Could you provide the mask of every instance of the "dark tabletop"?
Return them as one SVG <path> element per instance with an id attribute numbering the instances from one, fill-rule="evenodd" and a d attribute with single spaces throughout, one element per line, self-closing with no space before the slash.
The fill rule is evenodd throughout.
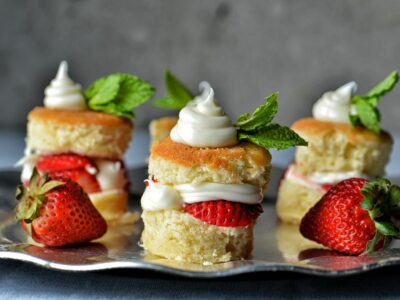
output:
<path id="1" fill-rule="evenodd" d="M 341 297 L 346 298 L 400 298 L 400 290 L 398 286 L 400 267 L 395 267 L 372 271 L 366 274 L 339 278 L 325 278 L 285 273 L 261 273 L 216 280 L 186 279 L 138 270 L 126 270 L 99 272 L 75 273 L 49 270 L 29 264 L 13 261 L 0 261 L 0 299 L 33 298 L 50 299 L 69 298 L 73 299 L 84 298 L 114 298 L 118 299 L 129 298 L 143 298 L 147 299 L 162 298 L 238 299 L 251 298 L 291 298 L 300 299 Z"/>

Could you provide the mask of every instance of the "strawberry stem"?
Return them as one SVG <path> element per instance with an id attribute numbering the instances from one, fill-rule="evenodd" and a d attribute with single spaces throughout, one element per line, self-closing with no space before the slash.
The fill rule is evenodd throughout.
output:
<path id="1" fill-rule="evenodd" d="M 35 167 L 27 187 L 21 185 L 17 186 L 16 191 L 16 198 L 19 202 L 16 208 L 16 217 L 17 221 L 23 221 L 27 224 L 27 228 L 29 231 L 30 222 L 37 218 L 39 214 L 40 209 L 43 204 L 45 200 L 45 194 L 51 190 L 66 183 L 61 181 L 49 180 L 47 174 L 41 176 Z"/>
<path id="2" fill-rule="evenodd" d="M 377 178 L 377 179 L 367 182 L 361 190 L 361 194 L 365 197 L 361 203 L 362 208 L 368 211 L 369 214 L 374 223 L 376 230 L 375 236 L 368 242 L 364 254 L 375 251 L 376 246 L 383 238 L 383 247 L 387 246 L 393 238 L 400 238 L 399 230 L 392 221 L 393 215 L 399 210 L 400 196 L 400 186 L 392 185 L 390 181 L 384 178 Z"/>

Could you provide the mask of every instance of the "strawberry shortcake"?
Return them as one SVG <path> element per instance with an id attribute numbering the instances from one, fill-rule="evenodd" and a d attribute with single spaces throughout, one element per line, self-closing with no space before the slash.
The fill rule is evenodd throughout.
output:
<path id="1" fill-rule="evenodd" d="M 56 76 L 45 90 L 44 107 L 37 107 L 28 114 L 27 132 L 25 157 L 20 162 L 23 168 L 21 178 L 23 182 L 27 183 L 35 166 L 42 173 L 47 173 L 51 176 L 60 176 L 67 177 L 78 183 L 89 195 L 92 202 L 106 220 L 110 223 L 116 222 L 121 223 L 131 222 L 133 215 L 128 212 L 128 179 L 123 160 L 124 153 L 127 149 L 132 136 L 133 124 L 132 120 L 134 107 L 150 98 L 153 93 L 153 88 L 146 82 L 132 75 L 126 74 L 114 74 L 101 78 L 95 82 L 84 92 L 79 84 L 72 81 L 69 76 L 66 62 L 61 62 Z"/>
<path id="2" fill-rule="evenodd" d="M 167 137 L 153 143 L 149 160 L 149 179 L 145 181 L 147 186 L 141 200 L 144 229 L 142 236 L 143 247 L 153 254 L 171 259 L 197 263 L 214 263 L 240 259 L 248 257 L 252 251 L 253 241 L 253 228 L 258 217 L 262 212 L 263 192 L 268 185 L 271 169 L 271 156 L 268 150 L 268 135 L 262 130 L 271 125 L 281 127 L 276 124 L 268 124 L 276 112 L 276 93 L 252 115 L 246 114 L 240 116 L 235 126 L 214 99 L 214 91 L 208 83 L 203 82 L 199 85 L 203 93 L 196 97 L 180 111 L 178 122 Z M 285 145 L 305 143 L 292 131 L 294 139 Z M 270 120 L 265 119 L 266 114 L 270 116 Z M 269 133 L 278 129 L 274 127 Z"/>
<path id="3" fill-rule="evenodd" d="M 354 95 L 357 86 L 353 81 L 334 91 L 325 93 L 315 104 L 313 108 L 313 118 L 307 118 L 299 120 L 293 124 L 292 129 L 309 141 L 308 147 L 299 147 L 296 151 L 295 160 L 288 168 L 284 175 L 279 188 L 277 204 L 277 214 L 282 221 L 295 224 L 299 224 L 302 218 L 309 209 L 329 190 L 331 186 L 343 180 L 354 177 L 369 178 L 385 175 L 385 167 L 389 160 L 393 142 L 391 135 L 379 128 L 380 115 L 377 106 L 378 100 L 393 88 L 398 78 L 397 72 L 393 72 L 381 83 L 364 96 Z"/>

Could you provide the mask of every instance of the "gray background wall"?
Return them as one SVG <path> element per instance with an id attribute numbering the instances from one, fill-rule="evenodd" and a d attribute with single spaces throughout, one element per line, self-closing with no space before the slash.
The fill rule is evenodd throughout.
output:
<path id="1" fill-rule="evenodd" d="M 276 90 L 280 90 L 280 112 L 276 120 L 288 124 L 303 116 L 308 116 L 313 102 L 324 92 L 354 79 L 359 83 L 360 92 L 364 92 L 394 69 L 400 69 L 400 0 L 373 0 L 333 1 L 312 0 L 292 1 L 233 0 L 215 1 L 161 0 L 131 1 L 90 0 L 46 1 L 0 0 L 0 127 L 25 126 L 26 115 L 33 107 L 42 103 L 43 89 L 54 76 L 59 62 L 63 59 L 69 60 L 72 78 L 86 86 L 98 76 L 117 71 L 132 72 L 152 82 L 158 89 L 158 97 L 164 94 L 162 72 L 167 66 L 194 90 L 200 80 L 209 80 L 215 88 L 219 100 L 233 118 L 245 111 L 251 111 L 263 101 L 264 96 Z M 384 127 L 400 132 L 400 86 L 381 102 Z M 144 126 L 154 117 L 164 115 L 163 111 L 147 105 L 137 110 L 137 125 Z"/>

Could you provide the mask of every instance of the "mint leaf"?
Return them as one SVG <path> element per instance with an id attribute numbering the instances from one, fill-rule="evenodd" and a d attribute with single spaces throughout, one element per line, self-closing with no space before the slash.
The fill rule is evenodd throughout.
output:
<path id="1" fill-rule="evenodd" d="M 349 118 L 353 127 L 363 126 L 377 134 L 381 133 L 380 132 L 380 114 L 378 108 L 378 104 L 381 98 L 395 87 L 399 79 L 398 71 L 392 71 L 384 80 L 379 83 L 373 88 L 365 95 L 354 95 L 351 100 L 352 103 L 355 107 L 355 114 L 350 114 Z"/>
<path id="2" fill-rule="evenodd" d="M 248 131 L 254 130 L 263 126 L 271 122 L 278 111 L 278 105 L 277 101 L 278 93 L 275 92 L 266 98 L 266 103 L 260 106 L 256 109 L 252 115 L 250 115 L 247 113 L 242 114 L 237 120 L 237 126 L 239 126 L 241 130 Z"/>
<path id="3" fill-rule="evenodd" d="M 252 116 L 249 115 L 251 114 L 245 113 L 244 113 L 238 117 L 237 120 L 237 124 L 239 124 L 245 121 Z"/>
<path id="4" fill-rule="evenodd" d="M 379 83 L 372 89 L 368 92 L 367 96 L 371 98 L 375 97 L 378 98 L 383 96 L 394 88 L 397 83 L 399 79 L 399 76 L 397 71 L 392 71 L 384 80 Z"/>
<path id="5" fill-rule="evenodd" d="M 99 105 L 106 104 L 116 97 L 118 93 L 120 85 L 120 81 L 118 76 L 106 76 L 108 77 L 103 77 L 97 80 L 92 84 L 88 88 L 84 93 L 86 98 L 91 105 Z"/>
<path id="6" fill-rule="evenodd" d="M 169 97 L 171 96 L 166 96 L 166 97 L 155 100 L 153 104 L 154 106 L 168 110 L 179 110 L 186 106 L 188 102 L 186 101 L 179 100 L 175 98 Z"/>
<path id="7" fill-rule="evenodd" d="M 187 87 L 185 87 L 183 83 L 178 80 L 169 70 L 166 70 L 164 74 L 164 80 L 167 92 L 167 97 L 161 98 L 156 100 L 153 104 L 154 106 L 170 110 L 177 110 L 181 109 L 187 105 L 194 97 L 194 96 Z"/>
<path id="8" fill-rule="evenodd" d="M 277 101 L 278 95 L 277 91 L 266 98 L 266 103 L 257 108 L 252 115 L 245 113 L 239 116 L 237 122 L 238 140 L 247 140 L 267 149 L 274 148 L 279 150 L 283 150 L 293 146 L 309 145 L 309 144 L 290 128 L 276 124 L 271 124 L 271 122 L 277 113 L 278 111 L 278 103 Z"/>
<path id="9" fill-rule="evenodd" d="M 380 132 L 380 126 L 379 128 L 380 118 L 379 111 L 369 103 L 365 101 L 359 101 L 355 104 L 356 108 L 357 114 L 359 117 L 361 123 L 367 128 L 377 134 L 381 133 Z"/>
<path id="10" fill-rule="evenodd" d="M 290 128 L 276 124 L 269 124 L 257 130 L 251 131 L 246 131 L 238 130 L 238 140 L 247 140 L 260 146 L 269 149 L 274 148 L 278 150 L 283 150 L 293 146 L 306 146 L 309 144 Z"/>
<path id="11" fill-rule="evenodd" d="M 91 110 L 98 111 L 131 119 L 134 115 L 132 110 L 147 101 L 154 95 L 155 89 L 151 84 L 133 75 L 122 73 L 116 73 L 101 78 L 92 83 L 84 93 L 87 100 L 88 106 Z"/>

